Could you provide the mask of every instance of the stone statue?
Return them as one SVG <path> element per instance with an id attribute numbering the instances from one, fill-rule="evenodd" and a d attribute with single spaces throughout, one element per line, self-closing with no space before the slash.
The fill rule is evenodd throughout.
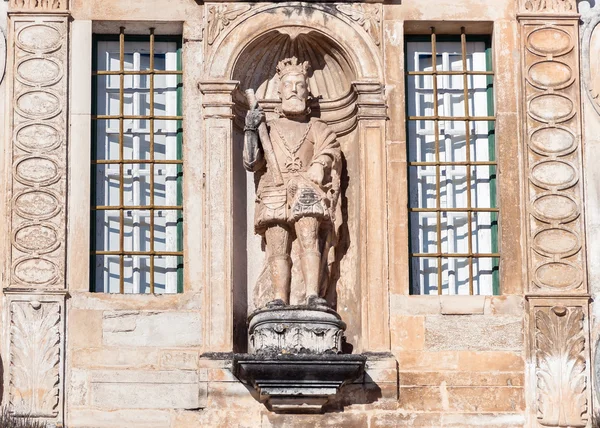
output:
<path id="1" fill-rule="evenodd" d="M 316 118 L 311 118 L 308 103 L 310 96 L 308 75 L 310 66 L 307 61 L 300 63 L 295 56 L 279 62 L 277 68 L 281 104 L 280 117 L 267 123 L 263 111 L 258 106 L 253 89 L 246 92 L 250 108 L 246 117 L 245 135 L 243 159 L 245 168 L 256 174 L 258 179 L 255 218 L 255 232 L 263 237 L 266 243 L 266 268 L 269 272 L 271 285 L 269 307 L 290 305 L 290 294 L 294 292 L 293 287 L 304 285 L 303 295 L 308 305 L 326 305 L 325 295 L 330 282 L 329 267 L 333 260 L 338 227 L 341 222 L 341 211 L 339 205 L 341 158 L 341 150 L 335 134 L 326 123 Z M 294 239 L 303 281 L 292 281 L 292 260 L 290 255 Z"/>

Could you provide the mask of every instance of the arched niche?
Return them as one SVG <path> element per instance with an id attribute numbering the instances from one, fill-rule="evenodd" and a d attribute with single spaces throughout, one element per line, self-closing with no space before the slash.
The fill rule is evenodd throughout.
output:
<path id="1" fill-rule="evenodd" d="M 313 68 L 310 78 L 311 91 L 315 97 L 311 112 L 332 126 L 338 135 L 344 155 L 343 196 L 344 225 L 340 234 L 337 291 L 337 309 L 348 325 L 348 342 L 357 350 L 388 351 L 390 346 L 388 336 L 386 239 L 385 200 L 375 200 L 385 197 L 385 130 L 386 111 L 380 56 L 371 36 L 345 16 L 326 5 L 284 3 L 264 6 L 247 12 L 216 37 L 208 48 L 204 81 L 200 85 L 203 95 L 204 137 L 207 156 L 208 229 L 224 227 L 224 235 L 208 236 L 207 283 L 207 316 L 211 317 L 209 328 L 219 322 L 214 315 L 231 318 L 222 320 L 226 327 L 220 331 L 208 331 L 208 335 L 227 334 L 226 328 L 232 328 L 231 347 L 237 351 L 245 351 L 246 318 L 253 305 L 252 290 L 261 273 L 264 257 L 262 239 L 253 232 L 255 185 L 252 177 L 242 167 L 243 121 L 247 108 L 243 90 L 250 88 L 256 90 L 260 105 L 266 110 L 269 120 L 278 104 L 276 66 L 281 59 L 291 56 L 310 61 Z M 379 191 L 369 198 L 365 187 L 368 182 Z M 367 241 L 384 246 L 369 251 Z M 215 256 L 223 255 L 221 271 L 215 261 Z M 377 331 L 378 341 L 369 339 L 372 330 Z M 219 171 L 219 178 L 210 172 Z M 376 229 L 380 236 L 371 236 Z M 376 253 L 379 259 L 370 262 Z"/>

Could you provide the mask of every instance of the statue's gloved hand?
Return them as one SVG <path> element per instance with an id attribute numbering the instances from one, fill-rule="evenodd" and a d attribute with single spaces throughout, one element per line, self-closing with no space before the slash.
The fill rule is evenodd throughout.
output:
<path id="1" fill-rule="evenodd" d="M 309 168 L 307 172 L 307 175 L 309 179 L 313 182 L 318 185 L 321 185 L 323 181 L 324 177 L 324 167 L 322 164 L 318 163 L 313 163 Z"/>
<path id="2" fill-rule="evenodd" d="M 262 109 L 258 108 L 259 109 L 252 109 L 248 111 L 245 120 L 245 130 L 256 130 L 261 123 L 265 121 L 265 115 Z"/>

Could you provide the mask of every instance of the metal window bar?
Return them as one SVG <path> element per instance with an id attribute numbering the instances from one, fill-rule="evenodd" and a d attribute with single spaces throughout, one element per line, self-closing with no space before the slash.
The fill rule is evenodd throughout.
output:
<path id="1" fill-rule="evenodd" d="M 132 70 L 125 70 L 125 28 L 121 26 L 119 36 L 119 71 L 93 71 L 93 76 L 119 76 L 119 115 L 92 115 L 93 124 L 100 120 L 119 120 L 118 143 L 119 159 L 92 159 L 92 165 L 118 165 L 119 205 L 91 205 L 91 212 L 119 211 L 119 251 L 90 250 L 91 256 L 119 256 L 119 294 L 125 293 L 125 257 L 132 257 L 132 276 L 136 275 L 135 263 L 141 263 L 140 259 L 134 259 L 133 256 L 149 256 L 149 291 L 152 295 L 155 291 L 155 257 L 171 257 L 175 263 L 166 262 L 167 267 L 179 268 L 183 254 L 180 243 L 176 242 L 177 251 L 155 251 L 155 214 L 163 215 L 162 211 L 171 223 L 177 224 L 177 235 L 179 240 L 180 228 L 180 214 L 183 209 L 179 195 L 169 195 L 165 178 L 165 201 L 168 205 L 155 205 L 155 165 L 163 165 L 167 168 L 176 168 L 176 177 L 180 177 L 182 173 L 181 150 L 175 149 L 177 159 L 155 159 L 155 123 L 157 119 L 167 121 L 176 121 L 178 133 L 183 119 L 178 105 L 176 115 L 155 115 L 155 76 L 160 75 L 176 76 L 180 77 L 183 73 L 177 60 L 178 70 L 155 70 L 155 39 L 154 28 L 150 29 L 149 38 L 149 70 L 142 70 L 139 65 Z M 150 159 L 141 159 L 140 144 L 132 143 L 132 159 L 125 159 L 124 120 L 133 121 L 149 120 L 149 149 Z M 134 95 L 134 105 L 141 105 L 140 94 L 136 89 L 141 88 L 140 77 L 146 75 L 149 79 L 149 114 L 125 114 L 125 94 L 129 89 Z M 136 248 L 140 232 L 134 225 L 140 222 L 139 213 L 133 210 L 141 210 L 149 212 L 149 251 L 142 251 Z M 149 194 L 150 202 L 147 206 L 142 203 L 139 177 L 146 172 L 139 170 L 141 166 L 149 166 Z M 134 204 L 125 205 L 125 165 L 131 165 L 132 186 L 131 190 Z M 125 214 L 128 210 L 133 219 L 132 233 L 133 237 L 131 250 L 125 250 Z M 125 76 L 131 76 L 132 88 L 125 88 Z M 133 292 L 142 292 L 139 285 L 141 282 L 138 277 L 138 289 Z M 181 179 L 177 178 L 177 192 L 179 190 Z M 137 276 L 141 275 L 142 270 L 138 265 Z M 177 85 L 181 85 L 181 79 L 177 78 Z M 179 272 L 176 272 L 176 280 L 180 278 Z M 180 291 L 180 285 L 176 284 L 176 290 Z M 138 177 L 137 183 L 134 178 Z"/>
<path id="2" fill-rule="evenodd" d="M 433 126 L 435 161 L 408 161 L 408 167 L 435 167 L 435 207 L 420 208 L 414 207 L 409 207 L 409 212 L 434 214 L 436 219 L 436 233 L 437 239 L 435 252 L 410 252 L 411 258 L 435 258 L 437 262 L 437 293 L 441 296 L 443 289 L 443 259 L 451 260 L 466 259 L 468 263 L 468 290 L 470 295 L 474 295 L 473 282 L 473 261 L 482 258 L 496 259 L 500 257 L 499 252 L 478 252 L 473 250 L 473 216 L 477 213 L 494 213 L 496 219 L 499 208 L 495 208 L 495 201 L 491 201 L 490 208 L 479 208 L 473 206 L 471 191 L 473 185 L 471 169 L 476 166 L 487 166 L 491 169 L 497 166 L 496 158 L 494 153 L 489 153 L 490 161 L 479 161 L 471 159 L 471 122 L 484 121 L 490 123 L 495 122 L 495 116 L 489 114 L 485 116 L 472 114 L 469 103 L 469 77 L 474 76 L 486 76 L 490 81 L 495 73 L 489 70 L 483 71 L 468 70 L 467 51 L 467 36 L 463 26 L 460 37 L 462 71 L 451 70 L 447 64 L 442 64 L 444 70 L 438 70 L 438 64 L 437 39 L 435 30 L 432 26 L 430 39 L 431 47 L 431 71 L 411 70 L 406 71 L 406 76 L 431 76 L 432 86 L 433 115 L 429 116 L 417 115 L 407 115 L 407 121 L 433 121 Z M 442 207 L 441 167 L 458 167 L 466 167 L 466 208 L 460 208 Z M 465 132 L 465 161 L 440 160 L 440 122 L 460 122 L 464 122 Z M 450 116 L 447 111 L 440 115 L 438 97 L 438 76 L 447 80 L 452 76 L 462 76 L 464 104 L 464 111 L 462 116 Z M 449 247 L 447 252 L 442 251 L 442 216 L 450 213 L 464 213 L 467 217 L 467 252 L 453 251 Z M 448 99 L 444 101 L 444 107 L 451 105 L 451 101 Z M 446 198 L 454 190 L 446 188 Z M 493 242 L 491 247 L 495 250 L 497 245 Z M 415 103 L 419 104 L 418 98 L 415 94 Z M 445 153 L 451 152 L 445 146 Z M 445 89 L 449 86 L 446 80 Z M 495 198 L 495 190 L 491 196 Z M 450 95 L 445 91 L 444 96 Z M 416 151 L 420 153 L 419 146 Z"/>

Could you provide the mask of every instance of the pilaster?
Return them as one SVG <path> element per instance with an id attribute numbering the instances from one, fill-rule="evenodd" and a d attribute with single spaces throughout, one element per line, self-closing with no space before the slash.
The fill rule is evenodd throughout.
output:
<path id="1" fill-rule="evenodd" d="M 65 277 L 66 247 L 67 150 L 68 78 L 69 63 L 68 40 L 68 2 L 64 0 L 41 1 L 11 0 L 9 7 L 8 43 L 9 57 L 7 68 L 9 101 L 7 143 L 9 147 L 10 177 L 7 184 L 10 203 L 7 224 L 10 241 L 4 287 L 4 335 L 7 352 L 4 358 L 5 388 L 8 403 L 12 412 L 20 416 L 28 416 L 61 425 L 64 419 L 64 381 L 65 299 L 67 288 Z"/>
<path id="2" fill-rule="evenodd" d="M 526 209 L 528 279 L 526 291 L 529 311 L 528 317 L 529 403 L 530 426 L 563 427 L 584 427 L 591 424 L 589 308 L 589 292 L 586 272 L 583 182 L 582 178 L 581 97 L 579 73 L 579 22 L 574 0 L 546 1 L 523 0 L 520 17 L 522 52 L 522 117 L 524 142 L 523 153 L 524 158 Z"/>
<path id="3" fill-rule="evenodd" d="M 233 186 L 232 160 L 233 104 L 232 95 L 238 84 L 238 81 L 204 81 L 199 84 L 202 97 L 204 131 L 203 136 L 204 165 L 205 207 L 204 211 L 206 252 L 204 259 L 205 267 L 205 299 L 204 303 L 205 341 L 205 350 L 213 352 L 231 352 L 233 348 L 233 330 L 232 281 L 233 273 L 231 264 L 233 245 L 232 231 L 233 225 L 232 204 Z"/>
<path id="4" fill-rule="evenodd" d="M 387 207 L 386 135 L 387 109 L 382 85 L 377 82 L 354 82 L 353 85 L 358 95 L 357 108 L 359 144 L 362 162 L 361 183 L 361 212 L 363 216 L 360 223 L 361 260 L 362 328 L 361 348 L 365 351 L 376 352 L 386 352 L 390 350 L 389 315 L 388 258 L 387 211 L 381 207 Z"/>

